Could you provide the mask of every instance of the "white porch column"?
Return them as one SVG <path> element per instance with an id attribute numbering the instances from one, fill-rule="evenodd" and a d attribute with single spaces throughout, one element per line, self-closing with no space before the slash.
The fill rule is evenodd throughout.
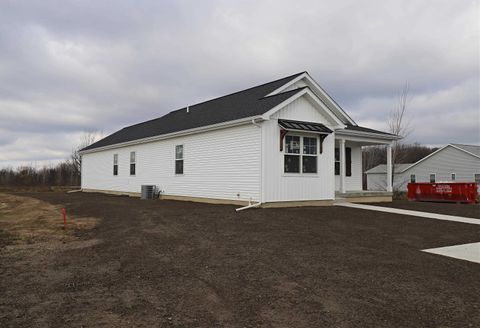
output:
<path id="1" fill-rule="evenodd" d="M 393 188 L 392 187 L 392 146 L 393 145 L 389 144 L 387 146 L 387 192 L 392 192 Z"/>
<path id="2" fill-rule="evenodd" d="M 345 193 L 346 191 L 346 183 L 345 179 L 346 175 L 346 166 L 345 143 L 345 139 L 341 139 L 339 140 L 340 144 L 339 152 L 340 158 L 340 193 Z"/>

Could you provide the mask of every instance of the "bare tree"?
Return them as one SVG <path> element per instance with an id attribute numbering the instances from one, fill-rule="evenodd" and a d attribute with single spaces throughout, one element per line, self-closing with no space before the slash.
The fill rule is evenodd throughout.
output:
<path id="1" fill-rule="evenodd" d="M 390 113 L 390 115 L 387 121 L 389 132 L 393 134 L 401 136 L 402 138 L 406 138 L 411 132 L 410 121 L 406 118 L 407 106 L 411 99 L 409 96 L 410 86 L 407 80 L 398 98 L 396 104 Z M 392 186 L 393 182 L 395 173 L 395 165 L 399 163 L 403 162 L 402 155 L 403 157 L 404 152 L 401 152 L 401 140 L 394 140 L 392 148 Z"/>
<path id="2" fill-rule="evenodd" d="M 91 129 L 85 131 L 83 135 L 81 136 L 79 145 L 73 149 L 69 161 L 73 169 L 73 173 L 76 181 L 79 183 L 81 172 L 81 155 L 79 154 L 80 150 L 90 145 L 99 140 L 103 137 L 103 133 L 97 130 Z"/>

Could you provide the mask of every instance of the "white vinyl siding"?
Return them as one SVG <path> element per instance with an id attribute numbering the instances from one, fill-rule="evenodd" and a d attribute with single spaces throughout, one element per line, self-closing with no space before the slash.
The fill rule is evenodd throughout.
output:
<path id="1" fill-rule="evenodd" d="M 346 191 L 362 191 L 362 150 L 361 146 L 353 142 L 346 141 L 346 147 L 351 148 L 351 176 L 346 176 L 345 181 Z M 336 174 L 335 179 L 335 190 L 338 191 L 340 190 L 340 176 Z M 339 145 L 337 143 L 336 148 L 339 148 Z"/>
<path id="2" fill-rule="evenodd" d="M 322 154 L 318 153 L 317 158 L 317 173 L 307 174 L 292 174 L 284 172 L 284 164 L 285 146 L 284 151 L 280 151 L 280 129 L 278 123 L 278 119 L 288 119 L 311 122 L 322 123 L 328 126 L 332 124 L 327 120 L 327 116 L 317 109 L 307 99 L 299 98 L 278 112 L 268 121 L 262 123 L 262 134 L 263 142 L 262 146 L 263 168 L 262 167 L 263 177 L 262 184 L 264 193 L 263 198 L 265 202 L 288 201 L 319 200 L 334 199 L 334 160 L 333 156 L 334 146 L 334 133 L 330 134 L 323 142 L 323 150 Z M 286 135 L 294 135 L 312 137 L 319 137 L 315 134 L 290 132 Z M 317 144 L 321 141 L 318 139 Z"/>
<path id="3" fill-rule="evenodd" d="M 247 201 L 251 199 L 257 202 L 260 198 L 261 136 L 261 129 L 251 124 L 245 125 L 180 137 L 143 144 L 86 154 L 82 155 L 82 188 L 102 190 L 139 193 L 142 184 L 154 184 L 167 195 L 198 197 Z M 184 175 L 175 175 L 175 146 L 183 144 L 188 153 L 184 155 Z M 136 176 L 129 176 L 129 156 L 134 147 L 138 160 Z M 114 153 L 119 154 L 119 175 L 114 177 L 112 173 L 112 159 Z"/>

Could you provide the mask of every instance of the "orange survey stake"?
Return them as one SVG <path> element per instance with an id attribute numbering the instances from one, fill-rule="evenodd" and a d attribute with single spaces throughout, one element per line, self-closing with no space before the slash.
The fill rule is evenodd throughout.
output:
<path id="1" fill-rule="evenodd" d="M 67 227 L 67 217 L 65 208 L 62 208 L 61 210 L 63 217 L 64 225 L 63 229 L 66 229 Z"/>

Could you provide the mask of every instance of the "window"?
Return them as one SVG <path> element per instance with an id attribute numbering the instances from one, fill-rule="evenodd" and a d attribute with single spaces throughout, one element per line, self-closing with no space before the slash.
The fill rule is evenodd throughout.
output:
<path id="1" fill-rule="evenodd" d="M 284 173 L 317 173 L 318 140 L 318 137 L 304 137 L 288 135 L 285 138 Z"/>
<path id="2" fill-rule="evenodd" d="M 436 174 L 430 174 L 430 183 L 435 183 L 436 181 Z"/>
<path id="3" fill-rule="evenodd" d="M 302 173 L 317 173 L 317 137 L 303 137 L 303 145 L 302 168 Z"/>
<path id="4" fill-rule="evenodd" d="M 134 152 L 130 152 L 130 175 L 135 175 L 136 173 L 136 153 Z"/>
<path id="5" fill-rule="evenodd" d="M 287 135 L 285 138 L 285 145 L 284 168 L 284 173 L 300 173 L 300 136 L 291 136 Z"/>
<path id="6" fill-rule="evenodd" d="M 175 148 L 175 174 L 183 174 L 184 161 L 182 160 L 184 159 L 183 152 L 183 145 L 177 145 Z"/>
<path id="7" fill-rule="evenodd" d="M 416 178 L 415 174 L 411 174 L 410 177 L 410 182 L 412 183 L 416 183 Z"/>
<path id="8" fill-rule="evenodd" d="M 351 164 L 351 150 L 350 146 L 345 148 L 346 172 L 346 176 L 350 176 L 352 175 Z M 339 148 L 335 148 L 335 175 L 340 175 L 340 152 Z"/>
<path id="9" fill-rule="evenodd" d="M 317 173 L 318 140 L 318 137 L 309 137 L 291 136 L 287 135 L 285 138 L 285 146 L 284 169 L 284 173 Z"/>
<path id="10" fill-rule="evenodd" d="M 118 175 L 118 154 L 114 154 L 113 157 L 113 175 L 116 176 Z"/>
<path id="11" fill-rule="evenodd" d="M 456 179 L 456 173 L 452 173 L 451 176 L 451 181 L 455 181 Z"/>
<path id="12" fill-rule="evenodd" d="M 474 181 L 478 184 L 480 184 L 480 173 L 476 173 L 475 175 L 474 173 Z"/>

